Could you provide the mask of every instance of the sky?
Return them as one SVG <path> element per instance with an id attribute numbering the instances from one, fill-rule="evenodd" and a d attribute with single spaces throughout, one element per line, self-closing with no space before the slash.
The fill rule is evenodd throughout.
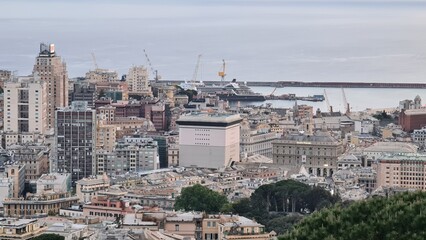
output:
<path id="1" fill-rule="evenodd" d="M 202 54 L 199 80 L 218 80 L 217 72 L 221 69 L 222 58 L 227 62 L 227 77 L 248 81 L 298 80 L 303 81 L 399 81 L 422 82 L 426 77 L 426 1 L 361 1 L 351 0 L 331 1 L 317 0 L 303 1 L 253 0 L 249 1 L 235 0 L 173 1 L 169 0 L 143 1 L 130 0 L 118 1 L 106 0 L 86 1 L 82 0 L 70 1 L 6 1 L 0 0 L 0 8 L 5 9 L 0 16 L 0 68 L 16 70 L 21 74 L 30 74 L 40 41 L 55 43 L 57 52 L 66 60 L 70 77 L 82 76 L 94 66 L 90 53 L 95 52 L 99 67 L 115 69 L 121 74 L 125 74 L 131 65 L 147 65 L 143 49 L 148 53 L 154 68 L 166 79 L 178 79 L 191 80 L 198 55 Z"/>

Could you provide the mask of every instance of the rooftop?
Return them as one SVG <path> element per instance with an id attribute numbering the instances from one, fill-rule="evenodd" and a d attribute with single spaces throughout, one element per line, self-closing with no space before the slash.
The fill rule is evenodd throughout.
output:
<path id="1" fill-rule="evenodd" d="M 180 124 L 186 122 L 190 123 L 193 122 L 214 123 L 223 123 L 227 124 L 236 123 L 242 121 L 242 120 L 239 114 L 218 113 L 211 114 L 203 113 L 194 113 L 190 114 L 181 116 L 177 122 Z"/>
<path id="2" fill-rule="evenodd" d="M 426 162 L 426 155 L 424 154 L 417 154 L 407 153 L 405 154 L 402 153 L 398 154 L 391 154 L 383 156 L 380 159 L 379 157 L 379 161 L 387 161 L 391 160 L 398 161 L 419 161 Z"/>
<path id="3" fill-rule="evenodd" d="M 403 153 L 416 153 L 417 151 L 417 146 L 414 145 L 410 143 L 400 142 L 377 142 L 370 146 L 365 149 L 364 152 L 382 152 Z"/>

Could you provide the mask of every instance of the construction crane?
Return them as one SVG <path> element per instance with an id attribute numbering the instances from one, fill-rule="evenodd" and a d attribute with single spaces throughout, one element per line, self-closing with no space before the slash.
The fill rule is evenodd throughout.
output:
<path id="1" fill-rule="evenodd" d="M 221 83 L 223 84 L 225 76 L 226 76 L 225 67 L 226 69 L 226 64 L 224 58 L 223 60 L 222 71 L 219 71 L 218 74 L 221 78 Z"/>
<path id="2" fill-rule="evenodd" d="M 202 54 L 199 54 L 197 58 L 197 62 L 195 67 L 192 79 L 191 78 L 192 83 L 195 83 L 197 79 L 200 65 Z"/>
<path id="3" fill-rule="evenodd" d="M 277 89 L 279 87 L 275 87 L 272 92 L 271 92 L 269 96 L 273 96 L 273 95 Z"/>
<path id="4" fill-rule="evenodd" d="M 344 89 L 342 88 L 341 87 L 343 99 L 344 102 L 345 112 L 346 115 L 350 113 L 350 107 L 348 102 L 347 101 L 346 95 Z"/>
<path id="5" fill-rule="evenodd" d="M 154 74 L 154 78 L 155 82 L 159 82 L 157 81 L 162 78 L 160 77 L 162 76 L 158 75 L 158 70 L 154 70 L 154 69 L 151 63 L 150 58 L 149 58 L 147 53 L 145 49 L 143 49 L 144 54 L 146 58 L 148 64 L 152 73 Z"/>
<path id="6" fill-rule="evenodd" d="M 92 58 L 95 68 L 95 70 L 98 70 L 99 69 L 96 59 L 94 52 L 91 53 Z"/>
<path id="7" fill-rule="evenodd" d="M 333 110 L 331 105 L 330 105 L 326 90 L 324 88 L 324 96 L 326 101 L 327 107 L 327 109 L 331 114 Z"/>

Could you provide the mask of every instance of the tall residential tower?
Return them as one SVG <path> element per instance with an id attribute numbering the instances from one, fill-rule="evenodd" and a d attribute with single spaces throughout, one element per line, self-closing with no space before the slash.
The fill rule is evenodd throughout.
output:
<path id="1" fill-rule="evenodd" d="M 89 108 L 88 109 L 87 102 L 74 101 L 70 107 L 62 108 L 56 111 L 55 137 L 56 147 L 56 162 L 52 162 L 51 171 L 62 173 L 66 172 L 72 174 L 71 178 L 73 183 L 83 178 L 93 175 L 96 171 L 95 167 L 96 165 L 94 161 L 95 159 L 96 125 L 96 111 Z"/>
<path id="2" fill-rule="evenodd" d="M 36 62 L 34 66 L 33 73 L 34 75 L 38 75 L 41 79 L 47 83 L 48 100 L 48 109 L 47 114 L 48 128 L 53 128 L 55 121 L 55 109 L 68 106 L 68 76 L 65 63 L 61 59 L 60 57 L 56 55 L 54 44 L 47 45 L 41 42 L 39 55 L 36 59 Z"/>

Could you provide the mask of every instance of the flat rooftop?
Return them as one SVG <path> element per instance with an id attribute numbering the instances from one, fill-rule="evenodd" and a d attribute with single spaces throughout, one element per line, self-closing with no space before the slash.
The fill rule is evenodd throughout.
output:
<path id="1" fill-rule="evenodd" d="M 216 126 L 227 126 L 239 123 L 243 120 L 242 119 L 239 114 L 216 113 L 212 114 L 202 113 L 191 113 L 193 114 L 183 115 L 177 120 L 177 124 L 182 125 L 197 125 L 204 126 L 202 125 L 211 126 L 209 125 Z"/>

